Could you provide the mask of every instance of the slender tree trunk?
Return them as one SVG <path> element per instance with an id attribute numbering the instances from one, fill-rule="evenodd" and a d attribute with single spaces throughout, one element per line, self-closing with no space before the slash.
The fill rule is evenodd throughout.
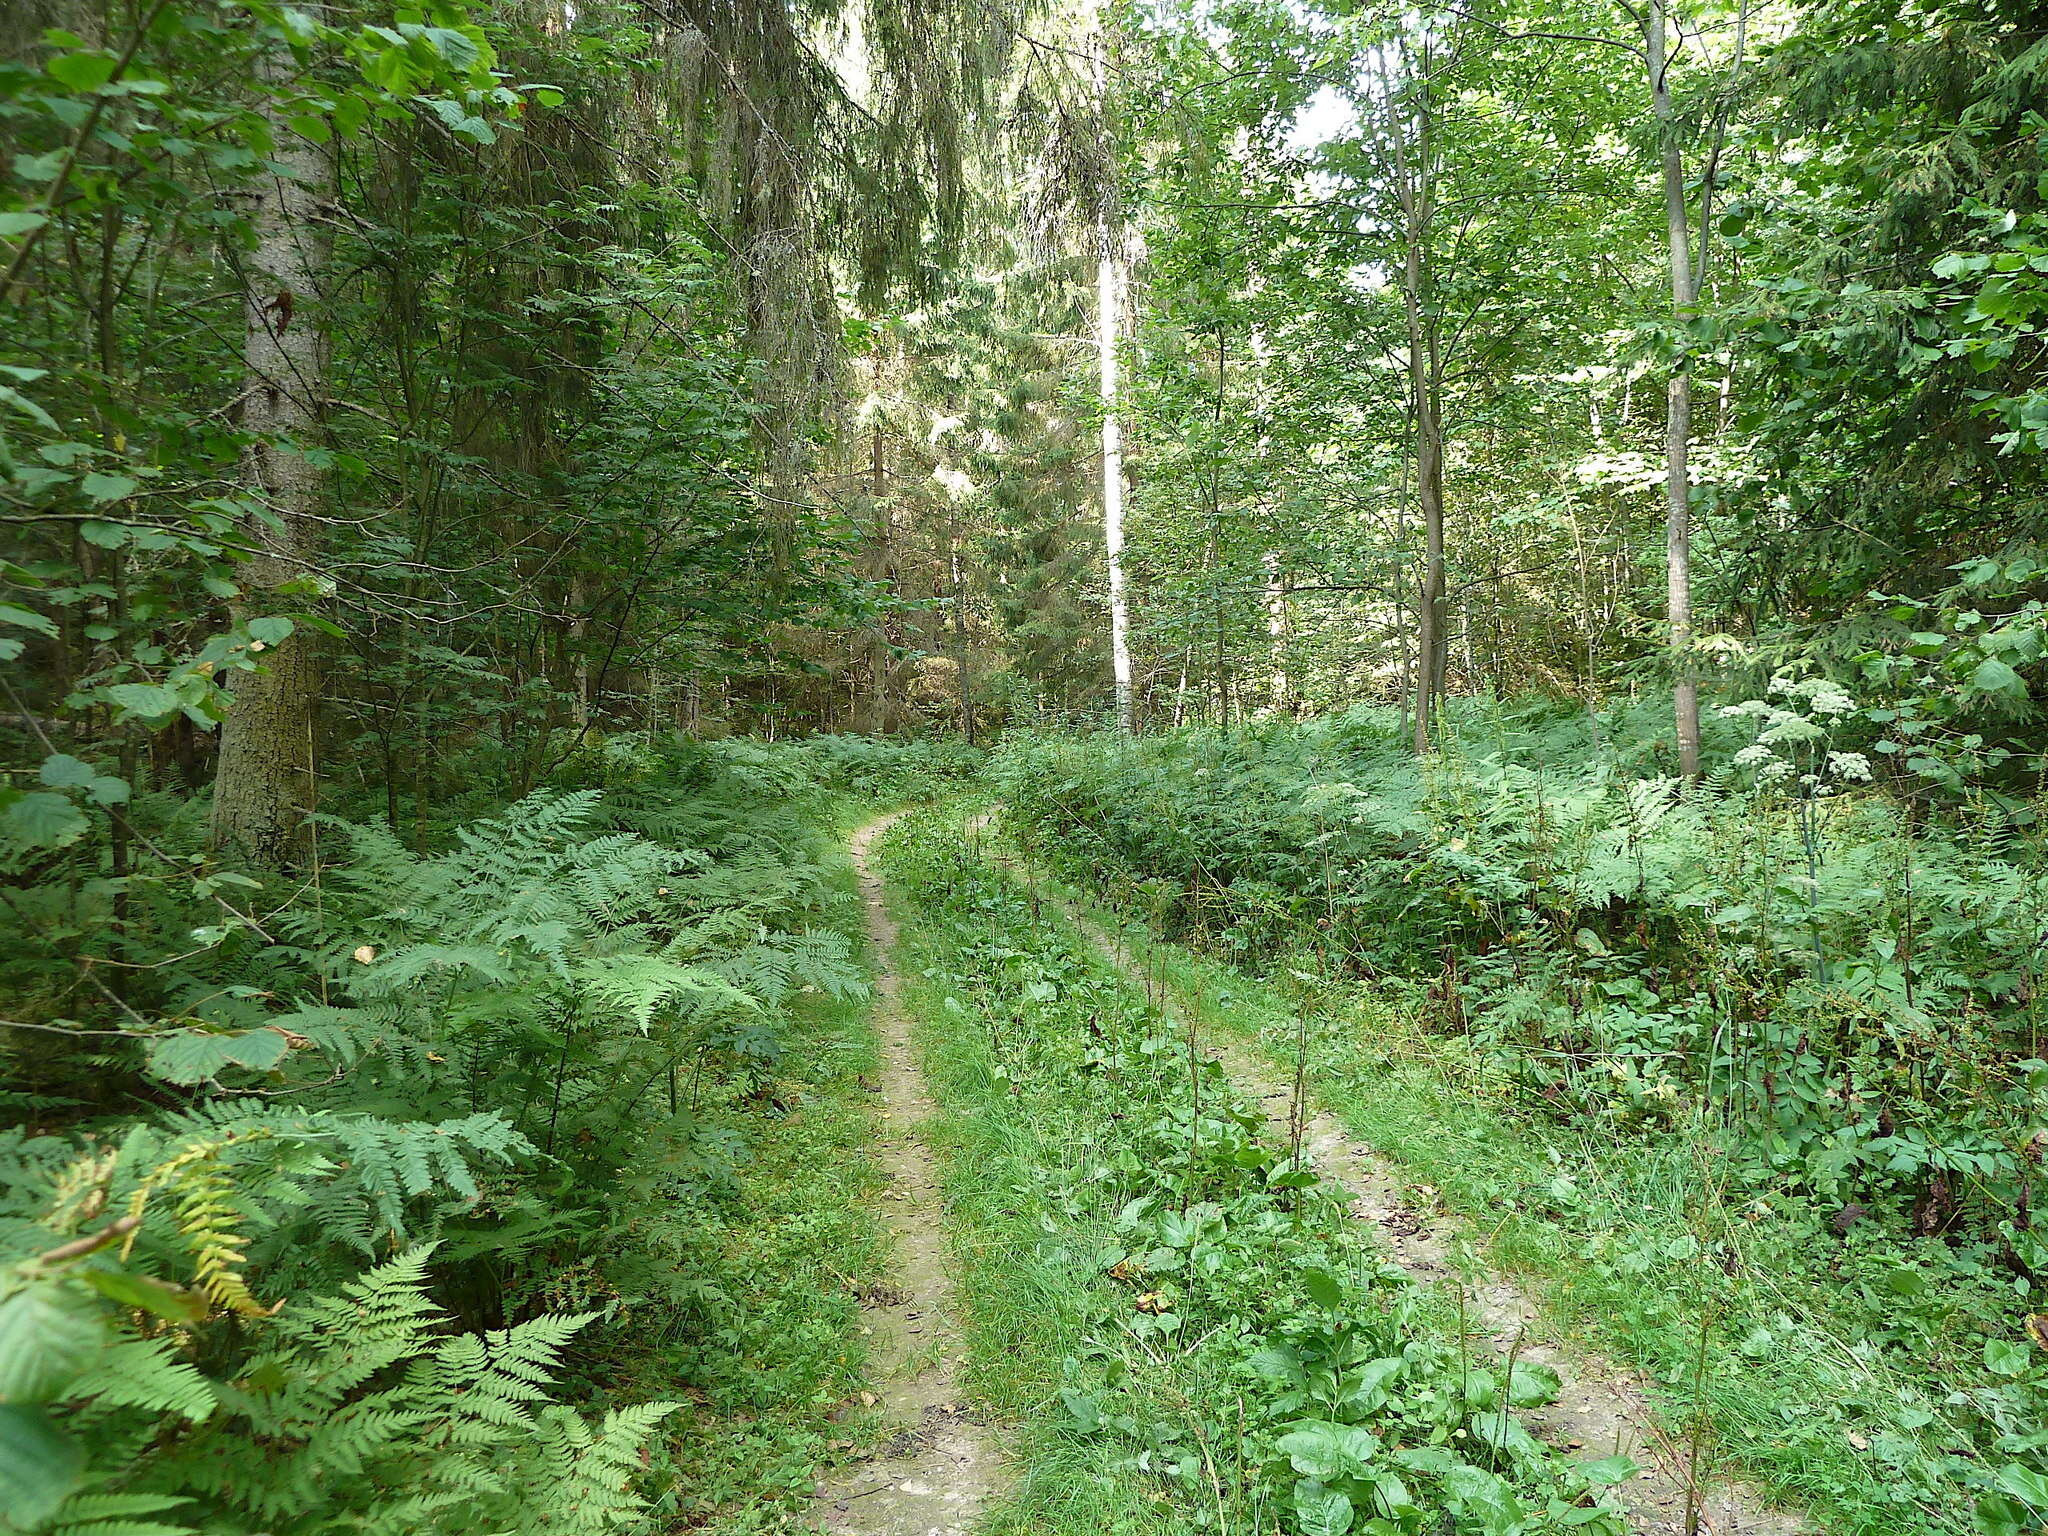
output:
<path id="1" fill-rule="evenodd" d="M 1270 548 L 1264 553 L 1262 561 L 1266 572 L 1265 593 L 1268 637 L 1271 649 L 1272 680 L 1270 698 L 1271 706 L 1276 713 L 1291 715 L 1295 712 L 1293 683 L 1287 668 L 1289 625 L 1289 590 L 1282 568 L 1280 551 Z"/>
<path id="2" fill-rule="evenodd" d="M 1691 540 L 1689 501 L 1689 447 L 1692 413 L 1690 366 L 1682 352 L 1673 364 L 1667 384 L 1666 456 L 1667 570 L 1667 615 L 1674 681 L 1674 714 L 1680 773 L 1687 779 L 1698 778 L 1700 761 L 1699 705 L 1692 653 Z M 1671 301 L 1674 321 L 1684 322 L 1699 295 L 1691 257 L 1691 236 L 1682 151 L 1669 85 L 1668 15 L 1665 0 L 1650 0 L 1644 17 L 1645 51 L 1653 107 L 1660 133 L 1662 181 L 1667 223 Z"/>
<path id="3" fill-rule="evenodd" d="M 1395 125 L 1394 136 L 1399 197 L 1403 213 L 1404 253 L 1402 291 L 1415 436 L 1416 500 L 1424 531 L 1424 561 L 1417 602 L 1418 629 L 1413 740 L 1418 756 L 1432 751 L 1435 716 L 1443 684 L 1446 646 L 1445 603 L 1445 518 L 1443 482 L 1442 369 L 1427 244 L 1434 212 L 1432 111 L 1425 85 L 1417 96 L 1413 155 L 1404 141 L 1405 125 Z"/>
<path id="4" fill-rule="evenodd" d="M 572 653 L 570 662 L 574 699 L 574 722 L 580 733 L 592 724 L 596 686 L 589 649 L 590 614 L 594 601 L 591 580 L 586 574 L 580 571 L 571 576 L 569 601 L 571 613 L 566 639 Z"/>
<path id="5" fill-rule="evenodd" d="M 274 158 L 283 172 L 259 184 L 252 221 L 257 245 L 244 270 L 245 386 L 239 424 L 252 438 L 241 467 L 244 492 L 267 508 L 275 521 L 251 529 L 259 548 L 239 572 L 244 595 L 234 605 L 238 621 L 308 606 L 310 593 L 281 590 L 307 581 L 317 549 L 324 474 L 306 455 L 319 431 L 327 351 L 318 292 L 325 256 L 317 214 L 332 194 L 332 163 L 328 152 L 277 122 Z M 238 674 L 221 734 L 211 825 L 212 840 L 264 865 L 286 865 L 302 852 L 301 823 L 312 802 L 314 710 L 318 684 L 312 636 L 302 625 L 298 633 L 262 651 L 259 670 Z M 268 55 L 261 71 L 265 83 L 282 87 L 296 65 L 282 48 Z"/>
<path id="6" fill-rule="evenodd" d="M 1115 244 L 1117 233 L 1105 224 L 1102 233 L 1104 245 L 1098 272 L 1098 344 L 1100 361 L 1102 497 L 1116 710 L 1119 727 L 1127 733 L 1133 730 L 1133 677 L 1129 643 L 1128 599 L 1123 555 L 1125 478 L 1119 415 L 1118 346 L 1121 321 L 1121 262 Z"/>
<path id="7" fill-rule="evenodd" d="M 882 423 L 878 418 L 872 430 L 870 449 L 870 495 L 875 523 L 874 575 L 885 582 L 892 576 L 892 514 L 887 500 L 889 491 L 888 460 Z M 869 639 L 869 694 L 862 727 L 865 734 L 878 735 L 887 731 L 890 719 L 890 694 L 894 665 L 886 618 L 878 617 Z"/>
<path id="8" fill-rule="evenodd" d="M 1409 488 L 1407 483 L 1408 463 L 1404 458 L 1401 465 L 1401 482 L 1398 488 L 1395 545 L 1397 556 L 1394 566 L 1394 603 L 1399 627 L 1397 635 L 1399 676 L 1400 732 L 1403 737 L 1409 736 L 1412 724 L 1413 670 L 1411 663 L 1407 590 L 1408 561 L 1405 553 Z"/>
<path id="9" fill-rule="evenodd" d="M 972 747 L 976 740 L 976 726 L 970 672 L 970 652 L 966 618 L 966 581 L 956 518 L 948 524 L 948 547 L 951 623 L 960 719 L 964 742 Z"/>
<path id="10" fill-rule="evenodd" d="M 1099 221 L 1098 314 L 1099 389 L 1102 414 L 1101 443 L 1102 502 L 1111 628 L 1111 646 L 1117 720 L 1122 731 L 1132 734 L 1135 723 L 1124 551 L 1125 476 L 1119 410 L 1119 346 L 1122 321 L 1123 235 L 1120 218 L 1110 208 L 1110 196 L 1105 192 L 1103 213 Z M 1094 66 L 1099 111 L 1105 136 L 1108 130 L 1108 31 L 1099 31 Z"/>

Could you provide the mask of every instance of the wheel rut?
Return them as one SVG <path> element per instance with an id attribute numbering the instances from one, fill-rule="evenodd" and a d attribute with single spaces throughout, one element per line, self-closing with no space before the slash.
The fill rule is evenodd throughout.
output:
<path id="1" fill-rule="evenodd" d="M 1753 1490 L 1734 1480 L 1704 1475 L 1695 1500 L 1690 1453 L 1661 1430 L 1641 1378 L 1577 1344 L 1568 1344 L 1527 1293 L 1491 1270 L 1469 1280 L 1457 1258 L 1463 1235 L 1451 1219 L 1432 1209 L 1428 1190 L 1411 1189 L 1395 1165 L 1349 1134 L 1334 1115 L 1316 1103 L 1311 1089 L 1301 1105 L 1301 1154 L 1327 1186 L 1341 1191 L 1355 1216 L 1377 1225 L 1394 1260 L 1420 1283 L 1462 1289 L 1469 1333 L 1476 1343 L 1497 1356 L 1546 1364 L 1559 1373 L 1564 1389 L 1552 1405 L 1520 1415 L 1525 1428 L 1554 1445 L 1597 1455 L 1623 1453 L 1639 1463 L 1639 1475 L 1615 1490 L 1639 1536 L 1813 1536 L 1811 1523 L 1770 1505 Z M 1294 1089 L 1253 1046 L 1202 1029 L 1168 993 L 1160 1006 L 1182 1026 L 1192 1028 L 1204 1053 L 1221 1064 L 1234 1086 L 1263 1116 L 1270 1132 L 1285 1142 L 1292 1138 Z M 1135 979 L 1141 968 L 1123 941 L 1076 904 L 1055 898 L 1065 914 L 1115 967 Z M 988 812 L 971 820 L 966 831 L 974 838 L 991 820 Z M 1010 868 L 995 849 L 987 855 Z"/>
<path id="2" fill-rule="evenodd" d="M 868 1457 L 832 1471 L 816 1489 L 818 1529 L 856 1536 L 964 1536 L 1002 1488 L 1002 1470 L 993 1435 L 963 1401 L 955 1294 L 948 1274 L 937 1166 L 922 1132 L 934 1111 L 901 1003 L 895 956 L 897 934 L 886 908 L 872 850 L 877 837 L 896 817 L 890 814 L 867 822 L 851 838 L 876 975 L 875 1026 L 881 1050 L 880 1094 L 884 1129 L 878 1159 L 887 1183 L 887 1214 L 897 1261 L 892 1285 L 870 1289 L 863 1313 L 871 1333 L 869 1405 L 900 1428 Z"/>

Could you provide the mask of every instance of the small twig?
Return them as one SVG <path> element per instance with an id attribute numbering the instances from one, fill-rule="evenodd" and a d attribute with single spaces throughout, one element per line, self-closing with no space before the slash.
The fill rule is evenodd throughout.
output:
<path id="1" fill-rule="evenodd" d="M 100 1231 L 68 1242 L 32 1258 L 29 1263 L 39 1266 L 48 1266 L 65 1262 L 88 1255 L 127 1235 L 140 1225 L 140 1218 L 132 1215 L 119 1218 Z"/>

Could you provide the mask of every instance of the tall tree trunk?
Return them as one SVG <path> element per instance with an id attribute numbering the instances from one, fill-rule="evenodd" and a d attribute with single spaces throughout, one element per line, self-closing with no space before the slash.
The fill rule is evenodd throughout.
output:
<path id="1" fill-rule="evenodd" d="M 579 732 L 587 731 L 593 720 L 597 682 L 593 672 L 590 650 L 590 615 L 594 605 L 593 584 L 586 573 L 579 571 L 571 576 L 569 602 L 570 615 L 566 639 L 571 651 L 570 666 L 574 697 L 573 720 Z"/>
<path id="2" fill-rule="evenodd" d="M 251 529 L 259 548 L 239 572 L 244 594 L 234 605 L 238 621 L 307 605 L 307 597 L 281 590 L 308 577 L 318 546 L 324 474 L 306 455 L 319 431 L 327 352 L 318 293 L 325 255 L 317 214 L 332 196 L 332 162 L 326 149 L 299 136 L 279 121 L 273 158 L 282 172 L 259 184 L 252 220 L 257 245 L 244 270 L 245 386 L 239 425 L 252 437 L 240 468 L 244 491 L 267 508 L 275 521 Z M 314 710 L 318 683 L 312 636 L 302 625 L 298 633 L 263 650 L 259 670 L 239 674 L 221 734 L 211 825 L 212 842 L 268 866 L 288 864 L 301 852 L 301 827 L 314 791 Z M 260 72 L 263 83 L 282 91 L 297 67 L 282 45 L 267 55 Z"/>
<path id="3" fill-rule="evenodd" d="M 1408 564 L 1405 550 L 1409 488 L 1407 484 L 1408 462 L 1404 459 L 1401 464 L 1401 482 L 1397 488 L 1394 578 L 1394 605 L 1399 627 L 1397 634 L 1398 647 L 1400 726 L 1402 737 L 1411 733 L 1412 675 L 1409 628 L 1406 621 L 1408 610 L 1406 587 Z"/>
<path id="4" fill-rule="evenodd" d="M 948 550 L 951 622 L 960 721 L 964 742 L 971 747 L 976 741 L 976 725 L 970 673 L 970 651 L 966 617 L 966 581 L 956 517 L 948 522 Z"/>
<path id="5" fill-rule="evenodd" d="M 1276 548 L 1263 553 L 1262 562 L 1266 573 L 1265 596 L 1268 637 L 1271 649 L 1272 678 L 1270 700 L 1272 709 L 1279 714 L 1292 715 L 1296 712 L 1293 683 L 1288 671 L 1289 607 L 1289 586 L 1282 569 L 1281 554 Z"/>
<path id="6" fill-rule="evenodd" d="M 889 487 L 888 461 L 883 424 L 878 415 L 871 432 L 870 455 L 870 497 L 874 519 L 872 573 L 875 580 L 890 581 L 893 576 L 892 533 L 893 517 L 888 501 Z M 888 730 L 891 716 L 890 697 L 895 664 L 885 617 L 878 616 L 868 638 L 869 691 L 860 729 L 866 735 L 880 735 Z"/>
<path id="7" fill-rule="evenodd" d="M 1111 647 L 1117 721 L 1122 732 L 1132 734 L 1135 726 L 1126 575 L 1123 562 L 1125 479 L 1119 411 L 1119 352 L 1122 302 L 1124 239 L 1120 216 L 1113 208 L 1113 193 L 1105 188 L 1098 226 L 1098 343 L 1100 404 L 1102 412 L 1101 444 L 1102 504 L 1111 627 Z M 1108 132 L 1108 30 L 1099 32 L 1094 63 L 1098 108 L 1105 136 Z"/>
<path id="8" fill-rule="evenodd" d="M 1675 731 L 1681 776 L 1697 778 L 1700 762 L 1699 706 L 1692 651 L 1689 488 L 1689 445 L 1692 411 L 1690 366 L 1683 352 L 1674 362 L 1667 385 L 1665 500 L 1667 516 L 1667 616 L 1673 673 Z M 1682 323 L 1697 301 L 1698 289 L 1691 256 L 1691 237 L 1682 150 L 1669 84 L 1668 18 L 1665 0 L 1650 0 L 1644 18 L 1645 51 L 1652 101 L 1660 135 L 1662 183 L 1666 214 L 1671 300 L 1674 320 Z"/>
<path id="9" fill-rule="evenodd" d="M 1414 95 L 1414 146 L 1407 145 L 1407 123 L 1393 125 L 1398 195 L 1403 217 L 1404 254 L 1402 292 L 1415 437 L 1416 499 L 1426 538 L 1417 604 L 1418 630 L 1413 741 L 1418 756 L 1432 751 L 1434 723 L 1445 671 L 1445 517 L 1443 484 L 1442 369 L 1428 242 L 1434 215 L 1433 120 L 1426 79 Z"/>
<path id="10" fill-rule="evenodd" d="M 1102 230 L 1103 248 L 1098 275 L 1098 346 L 1100 362 L 1102 500 L 1116 713 L 1120 728 L 1128 734 L 1134 730 L 1133 672 L 1129 644 L 1129 618 L 1124 552 L 1124 506 L 1125 484 L 1118 396 L 1118 353 L 1121 318 L 1121 259 L 1116 243 L 1121 234 L 1106 224 Z"/>

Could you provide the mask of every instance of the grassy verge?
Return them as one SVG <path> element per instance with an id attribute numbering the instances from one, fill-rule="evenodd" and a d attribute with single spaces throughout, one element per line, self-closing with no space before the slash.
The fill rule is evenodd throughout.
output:
<path id="1" fill-rule="evenodd" d="M 1703 1413 L 1723 1456 L 1768 1491 L 1809 1507 L 1834 1530 L 1869 1536 L 1971 1532 L 1970 1500 L 1996 1453 L 2018 1449 L 2033 1426 L 1998 1421 L 2019 1403 L 1983 1377 L 1982 1338 L 1969 1320 L 2002 1290 L 1998 1276 L 1983 1276 L 1971 1307 L 1940 1300 L 1921 1261 L 1876 1222 L 1843 1232 L 1782 1200 L 1739 1200 L 1721 1187 L 1713 1129 L 1681 1119 L 1658 1134 L 1629 1137 L 1557 1123 L 1510 1107 L 1507 1083 L 1456 1039 L 1430 1035 L 1417 1021 L 1418 1007 L 1398 990 L 1309 980 L 1301 970 L 1276 983 L 1154 936 L 1142 925 L 1084 901 L 1206 1026 L 1250 1039 L 1291 1071 L 1304 984 L 1312 988 L 1307 1067 L 1318 1095 L 1351 1131 L 1392 1159 L 1485 1243 L 1491 1263 L 1529 1283 L 1561 1324 L 1651 1376 L 1670 1423 L 1687 1425 Z"/>
<path id="2" fill-rule="evenodd" d="M 944 1178 L 968 1324 L 969 1381 L 983 1404 L 1020 1427 L 1009 1443 L 1019 1482 L 987 1530 L 1007 1536 L 1146 1536 L 1207 1530 L 1263 1533 L 1620 1532 L 1620 1516 L 1597 1503 L 1599 1487 L 1628 1472 L 1625 1464 L 1570 1465 L 1520 1431 L 1505 1400 L 1531 1406 L 1556 1389 L 1541 1371 L 1519 1370 L 1508 1380 L 1476 1363 L 1313 1177 L 1260 1138 L 1260 1118 L 1232 1095 L 1214 1064 L 1193 1064 L 1181 1035 L 1074 930 L 964 850 L 956 821 L 922 815 L 891 834 L 885 861 L 905 924 L 901 966 L 938 1101 Z"/>
<path id="3" fill-rule="evenodd" d="M 868 1001 L 811 994 L 794 1001 L 772 1075 L 756 1086 L 702 1085 L 694 1150 L 724 1147 L 731 1162 L 730 1178 L 706 1181 L 702 1167 L 671 1168 L 656 1154 L 635 1169 L 636 1185 L 620 1190 L 621 1203 L 643 1202 L 650 1213 L 639 1239 L 668 1269 L 669 1328 L 649 1344 L 635 1368 L 646 1395 L 686 1397 L 692 1408 L 676 1420 L 670 1488 L 658 1511 L 673 1529 L 708 1529 L 725 1535 L 809 1529 L 809 1495 L 819 1468 L 849 1448 L 850 1434 L 832 1415 L 860 1386 L 864 1346 L 856 1278 L 878 1275 L 888 1259 L 870 1198 L 880 1186 L 871 1158 L 876 1111 L 870 1084 L 878 1064 Z M 859 899 L 851 863 L 834 863 L 830 925 L 866 951 Z M 862 814 L 851 805 L 835 808 L 840 829 Z"/>

